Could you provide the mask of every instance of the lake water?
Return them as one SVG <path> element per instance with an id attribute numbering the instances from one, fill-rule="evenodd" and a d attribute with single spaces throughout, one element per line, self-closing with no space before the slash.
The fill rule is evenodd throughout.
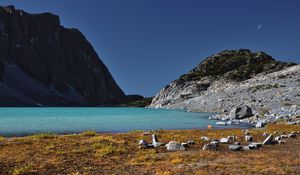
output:
<path id="1" fill-rule="evenodd" d="M 18 136 L 25 135 L 48 132 L 57 133 L 76 133 L 88 130 L 93 130 L 99 132 L 125 132 L 133 130 L 144 130 L 167 129 L 202 129 L 207 128 L 207 125 L 212 125 L 216 128 L 235 127 L 242 127 L 240 126 L 215 126 L 216 121 L 206 119 L 213 114 L 207 113 L 198 113 L 186 112 L 178 110 L 153 109 L 135 108 L 43 108 L 17 108 L 13 107 L 11 108 L 0 108 L 0 135 L 9 136 Z"/>

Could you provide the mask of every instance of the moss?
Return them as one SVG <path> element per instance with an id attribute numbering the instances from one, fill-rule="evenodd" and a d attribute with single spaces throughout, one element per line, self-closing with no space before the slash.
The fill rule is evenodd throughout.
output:
<path id="1" fill-rule="evenodd" d="M 13 175 L 23 175 L 32 173 L 32 167 L 29 165 L 20 165 L 22 166 L 18 166 L 13 169 L 12 174 Z"/>

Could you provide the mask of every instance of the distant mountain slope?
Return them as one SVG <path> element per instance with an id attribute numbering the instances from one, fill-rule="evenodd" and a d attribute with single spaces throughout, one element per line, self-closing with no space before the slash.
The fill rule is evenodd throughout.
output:
<path id="1" fill-rule="evenodd" d="M 300 97 L 300 66 L 293 63 L 288 63 L 277 61 L 265 53 L 261 52 L 254 53 L 249 50 L 243 49 L 238 50 L 227 50 L 207 58 L 191 71 L 168 85 L 159 92 L 154 98 L 150 107 L 161 108 L 167 108 L 184 109 L 192 111 L 198 111 L 221 112 L 227 111 L 239 106 L 248 105 L 257 111 L 261 110 L 262 108 L 267 109 L 279 108 L 288 104 L 290 105 L 294 104 L 299 105 Z"/>
<path id="2" fill-rule="evenodd" d="M 0 6 L 0 102 L 0 106 L 33 106 L 37 105 L 48 106 L 89 106 L 108 105 L 116 103 L 126 96 L 116 83 L 107 68 L 102 62 L 93 48 L 80 31 L 76 29 L 67 29 L 60 25 L 59 17 L 50 13 L 36 14 L 30 14 L 21 10 L 17 10 L 12 6 L 8 6 L 4 7 Z"/>

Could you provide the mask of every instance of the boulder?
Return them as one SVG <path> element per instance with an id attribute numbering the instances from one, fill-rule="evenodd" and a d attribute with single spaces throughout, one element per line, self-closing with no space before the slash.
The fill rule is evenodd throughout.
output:
<path id="1" fill-rule="evenodd" d="M 287 142 L 284 140 L 278 140 L 277 143 L 279 144 L 283 144 Z"/>
<path id="2" fill-rule="evenodd" d="M 229 147 L 229 151 L 230 150 L 236 151 L 241 150 L 242 147 L 239 145 L 229 145 L 228 149 Z"/>
<path id="3" fill-rule="evenodd" d="M 163 146 L 165 143 L 163 142 L 159 142 L 157 137 L 154 133 L 152 136 L 152 145 L 155 147 Z"/>
<path id="4" fill-rule="evenodd" d="M 229 143 L 229 139 L 227 138 L 221 138 L 220 141 L 220 143 Z"/>
<path id="5" fill-rule="evenodd" d="M 173 141 L 169 142 L 166 146 L 168 151 L 184 151 L 185 149 L 185 147 L 181 144 L 176 142 L 176 141 Z"/>
<path id="6" fill-rule="evenodd" d="M 215 144 L 209 143 L 210 144 L 205 144 L 202 149 L 203 150 L 215 150 L 219 147 Z"/>
<path id="7" fill-rule="evenodd" d="M 258 122 L 257 122 L 255 126 L 256 128 L 260 128 L 264 127 L 265 123 L 260 121 Z"/>
<path id="8" fill-rule="evenodd" d="M 196 141 L 190 140 L 186 142 L 190 145 L 194 145 L 196 143 L 194 142 Z"/>
<path id="9" fill-rule="evenodd" d="M 250 150 L 250 147 L 248 146 L 243 146 L 243 150 L 248 151 L 246 150 Z"/>
<path id="10" fill-rule="evenodd" d="M 264 146 L 266 144 L 272 144 L 273 136 L 272 134 L 268 136 L 263 142 Z"/>
<path id="11" fill-rule="evenodd" d="M 296 134 L 291 133 L 287 135 L 289 136 L 287 137 L 294 138 L 296 137 Z"/>
<path id="12" fill-rule="evenodd" d="M 252 143 L 248 145 L 249 149 L 255 149 L 259 147 L 255 144 L 252 144 Z"/>
<path id="13" fill-rule="evenodd" d="M 210 140 L 209 137 L 205 136 L 203 136 L 202 135 L 201 140 L 209 141 Z"/>
<path id="14" fill-rule="evenodd" d="M 280 135 L 281 138 L 288 138 L 288 135 Z"/>
<path id="15" fill-rule="evenodd" d="M 152 144 L 148 144 L 145 140 L 140 140 L 139 143 L 139 147 L 140 149 L 153 148 L 153 145 Z"/>
<path id="16" fill-rule="evenodd" d="M 189 144 L 187 143 L 182 143 L 180 144 L 186 148 L 190 147 L 189 146 Z"/>
<path id="17" fill-rule="evenodd" d="M 219 146 L 219 142 L 217 141 L 211 141 L 213 142 L 209 143 L 215 147 L 218 147 Z"/>
<path id="18" fill-rule="evenodd" d="M 253 142 L 248 145 L 253 145 L 258 148 L 259 147 L 260 147 L 264 144 L 262 143 L 257 142 Z"/>
<path id="19" fill-rule="evenodd" d="M 277 141 L 281 140 L 281 137 L 280 136 L 276 136 L 274 140 Z"/>
<path id="20" fill-rule="evenodd" d="M 252 110 L 249 106 L 241 106 L 243 107 L 238 107 L 231 110 L 229 116 L 229 118 L 233 120 L 234 119 L 242 119 L 250 117 L 253 115 Z"/>
<path id="21" fill-rule="evenodd" d="M 234 145 L 240 145 L 240 142 L 234 142 Z"/>
<path id="22" fill-rule="evenodd" d="M 236 139 L 236 137 L 234 136 L 229 136 L 227 137 L 228 139 L 228 143 L 234 143 Z"/>
<path id="23" fill-rule="evenodd" d="M 245 141 L 248 142 L 253 140 L 252 136 L 248 135 L 245 136 Z"/>

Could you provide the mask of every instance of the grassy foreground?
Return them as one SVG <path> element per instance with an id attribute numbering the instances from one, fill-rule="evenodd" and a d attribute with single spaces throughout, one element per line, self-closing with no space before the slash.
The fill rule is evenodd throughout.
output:
<path id="1" fill-rule="evenodd" d="M 211 138 L 219 138 L 223 136 L 235 135 L 239 137 L 239 141 L 243 144 L 243 134 L 240 129 L 228 129 L 224 130 L 201 130 L 159 131 L 155 132 L 160 140 L 166 142 L 173 140 L 180 142 L 185 142 L 188 140 L 195 140 L 196 144 L 191 146 L 187 151 L 175 152 L 169 152 L 163 147 L 156 149 L 144 149 L 142 150 L 138 148 L 138 140 L 144 139 L 150 142 L 151 135 L 145 136 L 139 131 L 117 134 L 96 133 L 91 131 L 79 134 L 65 135 L 42 134 L 24 137 L 8 138 L 0 137 L 0 174 L 3 175 L 11 174 L 15 175 L 26 174 L 67 174 L 71 175 L 88 174 L 160 174 L 166 175 L 171 174 L 281 174 L 300 174 L 300 136 L 286 139 L 287 143 L 279 145 L 266 145 L 256 150 L 235 152 L 227 150 L 228 145 L 222 145 L 220 149 L 216 151 L 203 151 L 202 147 L 207 141 L 200 140 L 200 136 L 208 136 Z M 262 135 L 263 132 L 273 133 L 274 131 L 281 132 L 297 131 L 300 130 L 300 125 L 270 125 L 266 128 L 262 129 L 250 129 L 250 134 L 254 137 L 254 141 L 261 141 L 265 138 Z"/>

